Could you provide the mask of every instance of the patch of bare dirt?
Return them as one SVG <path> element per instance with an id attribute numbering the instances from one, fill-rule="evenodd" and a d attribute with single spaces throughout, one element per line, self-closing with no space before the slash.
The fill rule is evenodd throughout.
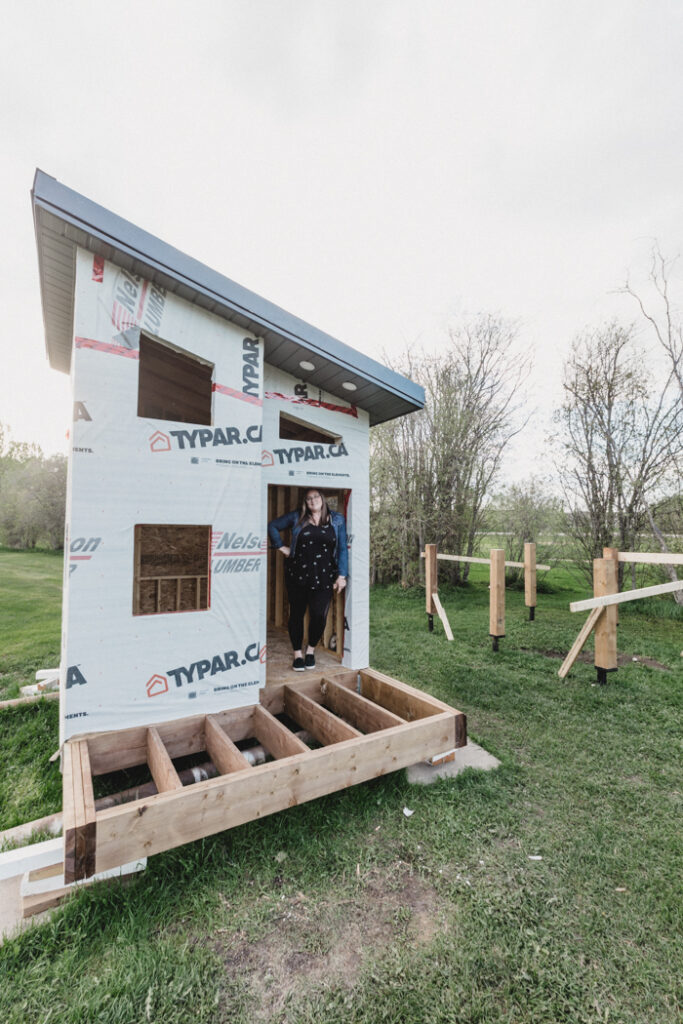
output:
<path id="1" fill-rule="evenodd" d="M 618 666 L 621 667 L 636 663 L 662 671 L 670 671 L 670 666 L 664 664 L 654 659 L 634 654 L 622 653 L 618 655 Z M 554 650 L 535 651 L 549 658 L 565 659 L 567 653 Z M 578 655 L 577 661 L 589 664 L 593 664 L 594 660 L 594 654 L 590 651 L 584 651 Z M 530 652 L 531 648 L 521 648 Z"/>
<path id="2" fill-rule="evenodd" d="M 367 956 L 385 949 L 397 941 L 420 945 L 426 944 L 448 928 L 445 911 L 433 889 L 403 864 L 387 875 L 372 874 L 359 882 L 358 894 L 352 898 L 319 902 L 310 900 L 302 893 L 282 900 L 274 917 L 264 927 L 263 932 L 256 941 L 239 932 L 221 938 L 214 946 L 223 959 L 226 972 L 247 982 L 254 1004 L 252 1016 L 255 1022 L 276 1018 L 290 1000 L 315 987 L 352 987 Z"/>

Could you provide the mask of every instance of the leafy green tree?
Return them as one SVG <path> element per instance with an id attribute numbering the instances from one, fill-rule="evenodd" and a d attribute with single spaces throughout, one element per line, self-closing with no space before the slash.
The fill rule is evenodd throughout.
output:
<path id="1" fill-rule="evenodd" d="M 37 445 L 11 441 L 9 429 L 0 424 L 0 536 L 5 544 L 14 547 L 33 548 L 39 545 L 55 548 L 63 546 L 65 514 L 66 476 L 66 459 L 62 456 L 45 457 Z"/>

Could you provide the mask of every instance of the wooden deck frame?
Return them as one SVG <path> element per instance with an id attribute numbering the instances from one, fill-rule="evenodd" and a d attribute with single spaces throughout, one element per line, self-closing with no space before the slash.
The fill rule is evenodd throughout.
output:
<path id="1" fill-rule="evenodd" d="M 259 705 L 111 732 L 86 735 L 68 741 L 63 748 L 64 792 L 65 882 L 75 881 L 190 842 L 427 759 L 440 752 L 467 744 L 466 716 L 425 693 L 371 669 L 360 671 L 340 670 L 262 689 Z M 159 790 L 157 794 L 97 811 L 93 795 L 92 776 L 147 763 Z M 183 787 L 172 761 L 176 758 L 206 750 L 220 774 L 215 777 Z M 235 744 L 254 737 L 275 759 L 252 768 Z M 311 750 L 276 716 L 283 715 L 315 737 L 322 746 Z"/>

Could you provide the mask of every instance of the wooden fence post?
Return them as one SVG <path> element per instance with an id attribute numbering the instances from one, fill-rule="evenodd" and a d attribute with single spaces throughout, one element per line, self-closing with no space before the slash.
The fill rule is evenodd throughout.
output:
<path id="1" fill-rule="evenodd" d="M 503 549 L 490 549 L 490 635 L 493 640 L 493 650 L 498 651 L 498 639 L 505 636 L 505 553 Z"/>
<path id="2" fill-rule="evenodd" d="M 606 682 L 606 673 L 610 671 L 616 671 L 618 666 L 617 653 L 616 606 L 612 605 L 605 608 L 605 614 L 598 619 L 595 630 L 595 656 L 594 661 L 597 672 L 598 682 L 603 686 Z M 598 597 L 617 593 L 617 561 L 611 558 L 595 559 L 593 563 L 594 587 L 594 596 Z"/>
<path id="3" fill-rule="evenodd" d="M 535 620 L 535 609 L 537 601 L 536 578 L 536 544 L 533 542 L 527 542 L 524 546 L 524 570 L 525 592 L 525 604 L 529 609 L 529 621 Z"/>
<path id="4" fill-rule="evenodd" d="M 433 599 L 433 594 L 438 593 L 437 558 L 437 546 L 434 544 L 425 544 L 425 580 L 426 602 L 426 610 L 428 617 L 428 623 L 429 631 L 432 632 L 434 627 L 434 622 L 433 617 L 436 610 Z"/>
<path id="5" fill-rule="evenodd" d="M 618 586 L 619 572 L 618 559 L 619 551 L 617 548 L 607 547 L 603 547 L 603 558 L 607 559 L 611 559 L 615 562 L 617 577 L 617 593 L 619 588 Z M 619 612 L 617 607 L 614 612 L 616 612 L 615 625 L 619 625 Z"/>

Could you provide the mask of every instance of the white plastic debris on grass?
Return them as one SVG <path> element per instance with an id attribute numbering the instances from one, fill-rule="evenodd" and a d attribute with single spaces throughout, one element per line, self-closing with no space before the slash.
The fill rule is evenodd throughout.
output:
<path id="1" fill-rule="evenodd" d="M 415 813 L 414 810 L 407 808 L 409 807 L 404 807 L 403 809 L 403 813 L 406 818 L 409 818 Z"/>

